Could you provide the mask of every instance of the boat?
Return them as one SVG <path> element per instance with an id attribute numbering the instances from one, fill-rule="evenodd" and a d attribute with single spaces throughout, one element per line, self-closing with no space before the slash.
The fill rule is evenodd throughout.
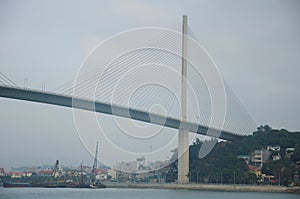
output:
<path id="1" fill-rule="evenodd" d="M 92 184 L 91 183 L 90 188 L 94 189 L 103 188 L 107 188 L 107 186 L 101 183 L 102 184 Z"/>
<path id="2" fill-rule="evenodd" d="M 64 184 L 47 184 L 42 187 L 49 188 L 68 188 L 68 186 Z"/>
<path id="3" fill-rule="evenodd" d="M 94 189 L 103 188 L 107 188 L 107 186 L 103 184 L 99 184 L 95 185 L 91 184 L 76 184 L 78 185 L 74 184 L 76 185 L 72 184 L 74 185 L 70 184 L 66 185 L 62 184 L 58 185 L 53 184 L 49 184 L 44 186 L 46 188 L 81 188 Z"/>
<path id="4" fill-rule="evenodd" d="M 4 181 L 3 186 L 5 188 L 16 188 L 27 187 L 31 187 L 33 186 L 29 183 L 5 183 Z"/>
<path id="5" fill-rule="evenodd" d="M 44 187 L 44 185 L 42 184 L 34 183 L 18 182 L 4 182 L 3 185 L 4 188 L 17 188 L 32 187 L 30 188 Z"/>
<path id="6" fill-rule="evenodd" d="M 46 188 L 87 188 L 92 189 L 107 188 L 107 186 L 101 183 L 93 184 L 82 183 L 76 184 L 55 183 L 41 184 L 23 183 L 22 183 L 3 183 L 3 187 L 6 188 L 35 188 L 39 187 Z"/>

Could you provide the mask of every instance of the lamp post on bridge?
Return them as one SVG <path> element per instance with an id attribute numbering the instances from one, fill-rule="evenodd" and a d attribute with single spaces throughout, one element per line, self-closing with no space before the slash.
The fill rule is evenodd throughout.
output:
<path id="1" fill-rule="evenodd" d="M 189 130 L 187 129 L 179 129 L 178 136 L 178 183 L 189 183 Z M 181 96 L 181 115 L 182 121 L 186 121 L 187 117 L 187 62 L 186 58 L 187 40 L 187 16 L 183 14 L 182 36 L 182 76 L 181 81 L 182 79 Z"/>

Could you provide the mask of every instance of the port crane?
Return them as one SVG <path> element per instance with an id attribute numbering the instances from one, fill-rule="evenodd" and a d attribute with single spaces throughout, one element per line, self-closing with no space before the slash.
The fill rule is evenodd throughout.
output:
<path id="1" fill-rule="evenodd" d="M 55 178 L 59 176 L 59 160 L 56 160 L 53 170 L 52 175 L 51 173 L 51 177 Z"/>
<path id="2" fill-rule="evenodd" d="M 97 165 L 98 159 L 97 161 L 98 151 L 98 144 L 99 144 L 97 141 L 96 145 L 96 149 L 95 153 L 93 166 L 92 169 L 92 183 L 95 183 L 96 181 L 97 169 Z"/>

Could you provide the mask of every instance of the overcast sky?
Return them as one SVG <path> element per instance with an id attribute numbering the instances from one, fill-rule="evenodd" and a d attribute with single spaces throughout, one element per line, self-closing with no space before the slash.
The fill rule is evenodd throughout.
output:
<path id="1" fill-rule="evenodd" d="M 151 26 L 172 28 L 181 22 L 182 15 L 187 14 L 189 18 L 189 24 L 195 34 L 217 64 L 224 77 L 251 115 L 257 124 L 268 124 L 275 128 L 285 128 L 291 130 L 300 130 L 299 118 L 300 110 L 300 77 L 300 22 L 300 1 L 294 0 L 255 0 L 241 1 L 237 0 L 177 1 L 64 1 L 57 0 L 32 1 L 0 0 L 0 71 L 8 76 L 19 85 L 23 85 L 24 78 L 28 78 L 29 87 L 41 88 L 44 82 L 47 89 L 51 90 L 74 78 L 80 64 L 91 49 L 97 44 L 107 38 L 122 31 L 134 28 Z M 0 137 L 0 167 L 5 167 L 25 165 L 52 164 L 57 159 L 61 159 L 62 164 L 78 164 L 82 161 L 88 164 L 92 164 L 92 159 L 81 144 L 75 130 L 71 109 L 5 99 L 0 99 Z"/>

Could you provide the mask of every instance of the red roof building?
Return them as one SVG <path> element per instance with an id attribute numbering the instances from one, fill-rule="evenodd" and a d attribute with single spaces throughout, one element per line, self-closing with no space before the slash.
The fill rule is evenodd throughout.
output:
<path id="1" fill-rule="evenodd" d="M 41 170 L 37 173 L 40 175 L 52 175 L 53 171 L 51 170 Z"/>

